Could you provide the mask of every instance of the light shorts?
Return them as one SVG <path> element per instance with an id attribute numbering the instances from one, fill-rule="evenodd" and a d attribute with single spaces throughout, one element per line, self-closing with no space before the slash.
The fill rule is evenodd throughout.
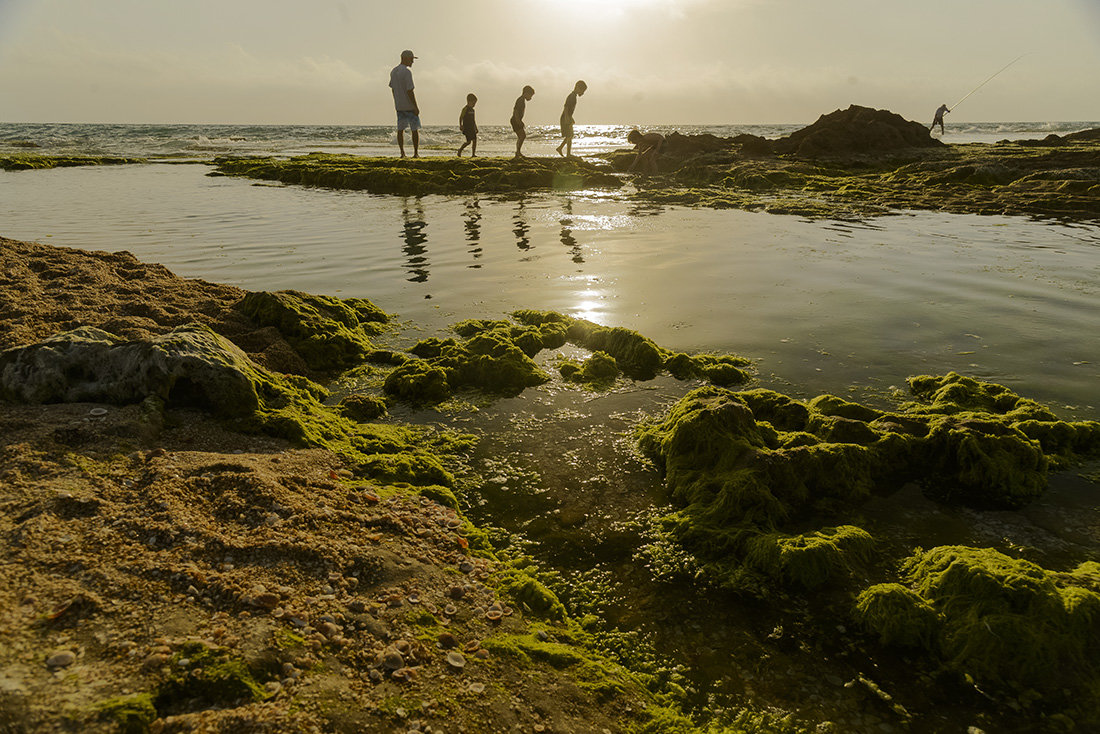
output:
<path id="1" fill-rule="evenodd" d="M 399 131 L 403 131 L 407 128 L 417 132 L 421 127 L 421 123 L 418 115 L 410 110 L 397 110 L 397 126 Z"/>

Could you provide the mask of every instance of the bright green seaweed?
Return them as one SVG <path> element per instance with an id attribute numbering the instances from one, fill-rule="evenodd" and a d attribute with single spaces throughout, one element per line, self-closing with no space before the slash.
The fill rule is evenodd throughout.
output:
<path id="1" fill-rule="evenodd" d="M 1001 387 L 951 373 L 941 377 L 912 377 L 914 400 L 894 412 L 877 410 L 826 394 L 804 403 L 766 389 L 735 392 L 719 387 L 701 387 L 679 400 L 662 420 L 638 427 L 638 446 L 661 469 L 673 503 L 679 508 L 662 522 L 688 551 L 696 555 L 715 582 L 738 584 L 747 569 L 803 587 L 816 586 L 869 558 L 873 541 L 863 530 L 849 525 L 790 535 L 792 528 L 837 518 L 876 492 L 888 492 L 906 482 L 919 482 L 933 498 L 979 506 L 1019 507 L 1045 490 L 1050 462 L 1041 442 L 1024 431 L 1040 424 L 1048 435 L 1062 437 L 1057 443 L 1061 462 L 1100 454 L 1100 423 L 1059 423 L 1048 410 Z"/>
<path id="2" fill-rule="evenodd" d="M 987 685 L 1032 687 L 1045 692 L 1085 688 L 1100 683 L 1100 595 L 1090 586 L 1095 582 L 1088 567 L 1059 575 L 1026 560 L 1012 558 L 995 550 L 946 545 L 912 555 L 901 567 L 906 587 L 896 583 L 874 585 L 859 594 L 854 616 L 887 644 L 921 647 L 939 657 L 946 665 Z"/>

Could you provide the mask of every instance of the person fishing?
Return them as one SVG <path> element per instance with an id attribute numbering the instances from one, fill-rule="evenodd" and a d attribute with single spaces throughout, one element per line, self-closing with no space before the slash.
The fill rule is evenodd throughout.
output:
<path id="1" fill-rule="evenodd" d="M 944 128 L 943 115 L 951 111 L 946 104 L 942 104 L 935 112 L 934 119 L 932 124 L 929 129 L 930 134 L 932 132 L 937 124 L 941 127 L 941 137 L 945 132 Z"/>

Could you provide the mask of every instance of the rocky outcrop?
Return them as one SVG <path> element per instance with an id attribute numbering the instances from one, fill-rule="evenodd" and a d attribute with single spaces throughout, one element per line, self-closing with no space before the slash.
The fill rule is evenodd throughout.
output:
<path id="1" fill-rule="evenodd" d="M 821 116 L 815 123 L 773 142 L 772 147 L 778 153 L 790 153 L 802 157 L 888 152 L 912 148 L 941 146 L 921 123 L 909 121 L 890 111 L 851 105 L 848 109 L 835 111 Z"/>
<path id="2" fill-rule="evenodd" d="M 206 409 L 223 416 L 246 416 L 262 406 L 268 381 L 242 351 L 220 336 L 200 325 L 189 325 L 146 340 L 127 341 L 94 327 L 83 327 L 62 333 L 38 343 L 0 352 L 0 399 L 16 403 L 96 402 L 121 405 L 141 402 L 149 397 Z"/>

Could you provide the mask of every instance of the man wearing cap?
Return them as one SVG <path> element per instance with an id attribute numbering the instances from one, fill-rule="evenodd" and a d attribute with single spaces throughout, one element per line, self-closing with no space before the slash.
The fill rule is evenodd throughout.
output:
<path id="1" fill-rule="evenodd" d="M 391 70 L 389 85 L 393 94 L 397 114 L 398 140 L 401 157 L 406 157 L 404 145 L 404 131 L 406 127 L 411 129 L 414 152 L 413 157 L 418 159 L 419 131 L 421 125 L 419 117 L 419 108 L 415 98 L 411 66 L 416 57 L 411 50 L 406 50 L 401 53 L 400 63 Z"/>

